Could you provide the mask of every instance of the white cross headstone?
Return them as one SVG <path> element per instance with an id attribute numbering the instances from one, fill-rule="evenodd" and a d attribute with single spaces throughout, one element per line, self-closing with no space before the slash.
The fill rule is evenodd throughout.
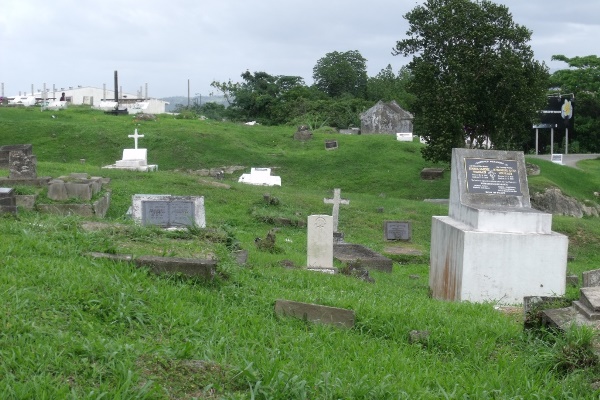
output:
<path id="1" fill-rule="evenodd" d="M 133 138 L 134 140 L 134 148 L 137 149 L 138 147 L 138 138 L 141 138 L 145 136 L 143 135 L 139 135 L 137 131 L 137 129 L 135 129 L 135 131 L 134 135 L 128 135 L 129 138 Z"/>
<path id="2" fill-rule="evenodd" d="M 334 195 L 333 199 L 324 199 L 324 204 L 333 204 L 333 210 L 332 214 L 333 220 L 333 231 L 338 232 L 339 207 L 340 204 L 347 205 L 350 203 L 349 200 L 341 198 L 341 189 L 335 187 L 334 191 Z"/>

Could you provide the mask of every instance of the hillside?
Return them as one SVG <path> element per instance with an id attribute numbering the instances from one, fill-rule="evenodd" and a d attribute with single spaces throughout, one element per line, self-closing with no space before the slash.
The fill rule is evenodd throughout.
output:
<path id="1" fill-rule="evenodd" d="M 31 143 L 38 162 L 38 176 L 56 177 L 77 171 L 110 178 L 111 206 L 105 219 L 50 215 L 21 210 L 17 216 L 1 215 L 0 266 L 0 397 L 9 399 L 42 398 L 115 398 L 168 399 L 181 398 L 280 399 L 597 398 L 600 392 L 596 387 L 600 371 L 593 358 L 577 359 L 589 349 L 589 332 L 573 329 L 566 338 L 544 331 L 524 331 L 522 311 L 499 312 L 495 305 L 436 301 L 428 296 L 428 259 L 432 215 L 447 215 L 447 205 L 422 201 L 426 198 L 448 198 L 449 174 L 434 182 L 419 179 L 420 169 L 435 166 L 421 159 L 419 142 L 407 143 L 385 135 L 361 136 L 341 135 L 329 130 L 316 131 L 311 142 L 294 141 L 295 127 L 269 127 L 179 119 L 163 114 L 155 121 L 138 121 L 131 116 L 113 116 L 80 107 L 57 112 L 0 108 L 0 145 Z M 307 234 L 303 223 L 310 214 L 331 214 L 331 206 L 322 201 L 332 196 L 333 188 L 341 188 L 341 196 L 351 204 L 341 206 L 339 224 L 347 242 L 361 244 L 383 254 L 388 246 L 412 251 L 395 257 L 392 273 L 372 271 L 373 284 L 346 274 L 329 275 L 305 271 Z M 135 225 L 126 214 L 134 194 L 204 195 L 207 228 L 172 232 Z M 217 275 L 212 281 L 155 275 L 130 263 L 89 257 L 90 252 L 117 254 L 218 259 Z M 553 217 L 553 229 L 569 236 L 569 273 L 577 275 L 600 266 L 600 219 Z M 584 201 L 600 186 L 600 160 L 587 160 L 576 170 L 541 160 L 528 160 L 541 166 L 541 175 L 529 179 L 536 191 L 552 185 Z M 353 329 L 342 329 L 274 315 L 274 304 L 279 298 L 354 310 L 357 319 Z M 148 149 L 148 162 L 159 165 L 158 172 L 146 173 L 101 169 L 121 158 L 123 148 L 132 148 L 134 128 L 143 136 L 138 145 Z M 259 187 L 237 183 L 238 176 L 252 167 L 270 167 L 282 180 L 282 187 Z M 388 242 L 382 237 L 385 220 L 411 221 L 411 242 Z M 198 169 L 243 165 L 242 169 L 219 180 L 199 175 Z M 270 252 L 256 246 L 255 241 L 273 231 L 277 244 Z M 248 262 L 240 266 L 233 251 L 248 250 Z M 324 140 L 337 139 L 338 150 L 325 150 Z M 579 286 L 567 288 L 567 300 L 578 298 Z M 413 331 L 428 334 L 420 339 L 410 339 Z M 278 202 L 265 202 L 266 193 Z"/>

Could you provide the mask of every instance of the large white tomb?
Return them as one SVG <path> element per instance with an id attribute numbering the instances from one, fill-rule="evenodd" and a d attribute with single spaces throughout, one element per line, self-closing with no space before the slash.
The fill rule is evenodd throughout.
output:
<path id="1" fill-rule="evenodd" d="M 143 148 L 138 148 L 138 138 L 144 137 L 144 135 L 139 135 L 136 128 L 134 134 L 127 137 L 134 139 L 134 149 L 124 149 L 123 151 L 122 160 L 118 160 L 112 165 L 105 166 L 102 168 L 113 169 L 121 169 L 147 172 L 148 171 L 156 171 L 159 167 L 156 165 L 151 165 L 147 164 L 147 149 Z"/>
<path id="2" fill-rule="evenodd" d="M 281 186 L 281 177 L 271 175 L 271 168 L 251 168 L 251 174 L 242 174 L 237 182 L 255 185 L 274 186 Z"/>
<path id="3" fill-rule="evenodd" d="M 482 302 L 495 302 L 499 304 L 522 304 L 524 296 L 559 296 L 565 294 L 568 237 L 551 231 L 552 215 L 531 208 L 524 157 L 523 152 L 483 150 L 453 149 L 452 157 L 449 216 L 433 216 L 432 223 L 429 284 L 433 298 L 448 300 Z"/>

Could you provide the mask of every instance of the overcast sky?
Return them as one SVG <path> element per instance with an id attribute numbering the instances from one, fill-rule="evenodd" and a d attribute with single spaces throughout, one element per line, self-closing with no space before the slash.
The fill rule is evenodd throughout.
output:
<path id="1" fill-rule="evenodd" d="M 4 85 L 5 97 L 31 91 L 32 84 L 39 90 L 45 82 L 48 89 L 80 85 L 113 88 L 114 70 L 119 72 L 119 83 L 125 92 L 134 93 L 147 84 L 150 97 L 187 96 L 189 78 L 191 97 L 200 92 L 204 97 L 214 89 L 209 86 L 212 81 L 240 81 L 243 71 L 263 71 L 273 75 L 302 76 L 307 84 L 312 84 L 312 70 L 318 60 L 330 52 L 356 50 L 366 59 L 369 76 L 373 76 L 390 63 L 395 72 L 411 60 L 401 56 L 392 56 L 391 51 L 397 41 L 404 38 L 408 26 L 403 16 L 423 0 L 170 0 L 2 0 L 0 10 L 0 80 Z M 537 59 L 546 63 L 551 70 L 566 68 L 566 63 L 549 61 L 553 54 L 571 56 L 600 55 L 600 0 L 497 0 L 510 8 L 514 21 L 533 31 L 531 45 Z"/>

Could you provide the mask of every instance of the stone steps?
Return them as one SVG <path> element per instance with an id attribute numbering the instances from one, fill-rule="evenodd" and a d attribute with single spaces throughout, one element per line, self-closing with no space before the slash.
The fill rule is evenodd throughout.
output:
<path id="1" fill-rule="evenodd" d="M 584 287 L 580 289 L 580 296 L 579 300 L 573 302 L 571 307 L 543 310 L 543 317 L 544 323 L 548 326 L 564 330 L 574 323 L 578 325 L 585 325 L 590 326 L 596 329 L 600 329 L 600 287 Z"/>

